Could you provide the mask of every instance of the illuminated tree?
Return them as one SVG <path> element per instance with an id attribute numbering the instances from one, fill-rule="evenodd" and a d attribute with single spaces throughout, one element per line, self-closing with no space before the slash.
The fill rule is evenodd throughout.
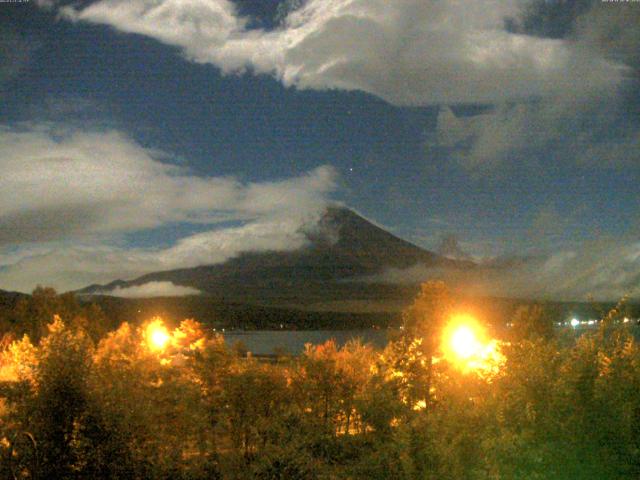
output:
<path id="1" fill-rule="evenodd" d="M 192 478 L 206 477 L 215 478 L 215 473 L 211 468 L 215 451 L 208 419 L 209 411 L 199 371 L 199 358 L 205 349 L 208 341 L 200 324 L 191 320 L 186 320 L 171 332 L 160 318 L 154 318 L 136 329 L 125 323 L 105 337 L 98 345 L 94 358 L 92 390 L 94 400 L 104 432 L 108 432 L 110 450 L 100 456 L 104 458 L 118 453 L 116 446 L 120 446 L 121 461 L 115 465 L 126 465 L 130 472 L 121 478 L 174 478 L 182 475 Z M 96 475 L 96 478 L 114 478 L 110 476 Z"/>
<path id="2" fill-rule="evenodd" d="M 224 390 L 225 410 L 231 439 L 236 450 L 248 462 L 255 456 L 258 448 L 264 448 L 269 440 L 270 433 L 278 426 L 278 422 L 282 417 L 288 396 L 287 381 L 281 369 L 276 368 L 249 360 L 235 366 L 224 380 L 223 386 Z"/>
<path id="3" fill-rule="evenodd" d="M 351 342 L 339 350 L 332 339 L 323 344 L 315 346 L 307 345 L 294 381 L 294 387 L 302 403 L 300 408 L 306 412 L 306 418 L 320 431 L 331 437 L 341 432 L 349 432 L 354 422 L 358 420 L 355 405 L 356 400 L 366 386 L 370 374 L 371 350 L 357 342 Z"/>
<path id="4" fill-rule="evenodd" d="M 34 373 L 33 391 L 21 402 L 17 404 L 19 417 L 24 429 L 34 435 L 40 454 L 40 467 L 45 477 L 65 479 L 72 477 L 75 471 L 81 467 L 85 460 L 79 456 L 78 442 L 81 442 L 81 426 L 88 410 L 89 398 L 88 378 L 91 365 L 92 343 L 83 333 L 74 333 L 65 327 L 61 319 L 57 317 L 49 326 L 49 334 L 42 340 Z"/>
<path id="5" fill-rule="evenodd" d="M 405 351 L 397 357 L 399 361 L 396 370 L 406 375 L 406 381 L 416 394 L 412 400 L 416 401 L 422 398 L 429 404 L 431 392 L 433 358 L 439 347 L 442 329 L 452 315 L 454 307 L 454 301 L 445 283 L 441 281 L 429 281 L 421 285 L 421 290 L 411 306 L 403 312 L 403 320 L 404 334 L 397 348 Z"/>
<path id="6" fill-rule="evenodd" d="M 31 295 L 19 298 L 12 310 L 6 314 L 10 320 L 9 324 L 14 333 L 21 335 L 26 334 L 36 342 L 43 336 L 48 334 L 47 325 L 51 323 L 56 314 L 62 319 L 69 328 L 80 329 L 89 335 L 92 340 L 97 341 L 106 333 L 109 326 L 109 320 L 100 307 L 94 304 L 80 304 L 73 293 L 58 294 L 53 288 L 38 286 Z"/>
<path id="7" fill-rule="evenodd" d="M 19 340 L 8 337 L 0 347 L 0 478 L 39 476 L 45 478 L 165 479 L 169 478 L 300 479 L 330 478 L 411 479 L 623 479 L 640 477 L 640 350 L 629 322 L 622 323 L 618 307 L 608 314 L 598 331 L 578 334 L 572 329 L 550 335 L 539 308 L 519 310 L 508 342 L 491 339 L 481 323 L 459 313 L 443 283 L 427 283 L 405 315 L 404 333 L 381 352 L 354 340 L 339 349 L 334 342 L 308 346 L 302 355 L 272 363 L 237 357 L 220 336 L 208 334 L 206 327 L 190 319 L 173 328 L 157 317 L 137 326 L 124 323 L 94 345 L 78 320 L 65 323 L 57 316 L 36 345 L 26 335 Z M 42 291 L 38 300 L 41 313 L 57 308 L 51 292 Z"/>
<path id="8" fill-rule="evenodd" d="M 359 401 L 364 395 L 369 386 L 372 376 L 372 366 L 375 361 L 374 349 L 369 345 L 364 345 L 359 339 L 348 341 L 337 353 L 336 364 L 341 380 L 339 394 L 340 418 L 342 422 L 338 427 L 340 432 L 349 435 L 357 431 L 363 431 L 364 427 L 360 413 L 357 408 Z"/>

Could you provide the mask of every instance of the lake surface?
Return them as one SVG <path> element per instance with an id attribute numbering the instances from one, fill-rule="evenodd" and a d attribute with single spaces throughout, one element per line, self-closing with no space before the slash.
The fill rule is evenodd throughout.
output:
<path id="1" fill-rule="evenodd" d="M 350 340 L 360 338 L 363 343 L 369 343 L 377 347 L 382 348 L 387 344 L 388 330 L 360 329 L 358 330 L 325 330 L 303 331 L 276 330 L 268 331 L 229 331 L 224 333 L 225 342 L 230 346 L 239 341 L 243 343 L 249 351 L 256 355 L 269 355 L 279 350 L 291 354 L 299 354 L 304 351 L 305 343 L 321 344 L 332 338 L 338 346 L 342 346 Z"/>
<path id="2" fill-rule="evenodd" d="M 243 343 L 249 351 L 256 355 L 270 355 L 278 351 L 294 355 L 302 353 L 307 342 L 316 345 L 324 343 L 332 338 L 338 346 L 342 346 L 350 340 L 360 338 L 363 343 L 369 343 L 378 348 L 382 348 L 387 345 L 389 336 L 395 330 L 377 329 L 354 329 L 352 330 L 269 330 L 247 331 L 230 331 L 224 332 L 225 341 L 230 346 L 239 341 Z M 588 332 L 592 332 L 598 328 L 598 324 L 590 325 L 586 323 L 574 329 L 570 326 L 556 326 L 557 329 L 572 332 L 576 338 Z M 640 326 L 638 318 L 630 322 L 629 328 L 633 335 L 640 341 Z"/>

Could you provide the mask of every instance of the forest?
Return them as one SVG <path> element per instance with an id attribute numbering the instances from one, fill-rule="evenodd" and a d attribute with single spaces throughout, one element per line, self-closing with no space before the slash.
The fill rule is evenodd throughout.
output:
<path id="1" fill-rule="evenodd" d="M 31 479 L 352 479 L 626 479 L 640 476 L 640 353 L 632 322 L 624 322 L 624 300 L 603 315 L 597 327 L 580 333 L 570 326 L 558 328 L 541 306 L 522 307 L 513 314 L 509 329 L 497 331 L 488 319 L 470 315 L 443 282 L 427 282 L 403 315 L 403 325 L 382 350 L 362 343 L 308 345 L 301 355 L 259 359 L 226 345 L 222 336 L 190 318 L 172 326 L 158 316 L 141 323 L 111 324 L 98 307 L 78 304 L 73 297 L 42 289 L 16 306 L 17 320 L 3 322 L 0 350 L 0 478 Z"/>

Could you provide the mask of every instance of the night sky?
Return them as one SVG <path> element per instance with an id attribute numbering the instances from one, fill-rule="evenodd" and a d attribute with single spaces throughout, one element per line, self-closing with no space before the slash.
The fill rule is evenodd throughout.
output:
<path id="1" fill-rule="evenodd" d="M 606 298 L 625 293 L 640 294 L 640 186 L 640 4 L 593 1 L 329 0 L 288 1 L 262 0 L 105 0 L 73 2 L 35 1 L 0 5 L 0 289 L 28 291 L 42 283 L 64 290 L 157 270 L 221 261 L 243 250 L 290 249 L 304 244 L 298 227 L 314 220 L 328 202 L 340 202 L 399 236 L 436 251 L 442 239 L 454 235 L 462 250 L 481 263 L 505 256 L 536 257 L 544 275 L 580 277 L 560 294 L 580 298 L 607 284 Z"/>

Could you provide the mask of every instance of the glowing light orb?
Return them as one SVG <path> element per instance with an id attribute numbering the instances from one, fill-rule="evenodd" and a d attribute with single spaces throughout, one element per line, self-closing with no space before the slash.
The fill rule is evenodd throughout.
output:
<path id="1" fill-rule="evenodd" d="M 477 338 L 472 328 L 466 325 L 458 326 L 451 336 L 451 347 L 453 352 L 459 357 L 463 359 L 467 359 L 477 353 L 482 347 Z"/>
<path id="2" fill-rule="evenodd" d="M 441 348 L 445 359 L 464 372 L 475 371 L 481 375 L 489 376 L 496 373 L 505 359 L 500 352 L 496 340 L 488 338 L 484 329 L 477 320 L 470 316 L 462 315 L 454 317 L 444 329 Z"/>
<path id="3" fill-rule="evenodd" d="M 146 327 L 146 337 L 148 345 L 151 350 L 159 351 L 165 348 L 170 339 L 169 333 L 167 329 L 160 318 L 154 320 Z"/>
<path id="4" fill-rule="evenodd" d="M 575 318 L 573 318 L 570 323 L 572 327 L 576 328 L 580 323 L 580 321 Z"/>
<path id="5" fill-rule="evenodd" d="M 150 339 L 153 346 L 157 348 L 157 349 L 161 349 L 165 346 L 169 339 L 169 335 L 165 332 L 161 330 L 157 330 L 152 333 Z"/>

